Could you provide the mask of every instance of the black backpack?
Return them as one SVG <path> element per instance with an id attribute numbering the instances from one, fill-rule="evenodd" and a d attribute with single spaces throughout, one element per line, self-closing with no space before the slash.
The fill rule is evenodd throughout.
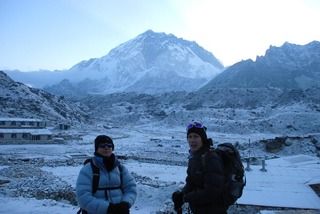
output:
<path id="1" fill-rule="evenodd" d="M 235 203 L 242 195 L 244 187 L 246 184 L 245 171 L 241 159 L 239 152 L 231 143 L 224 143 L 218 145 L 216 149 L 210 151 L 215 151 L 221 158 L 223 160 L 225 177 L 226 178 L 225 183 L 225 190 L 223 196 L 224 202 L 227 207 Z M 205 157 L 204 155 L 202 161 L 205 165 Z"/>
<path id="2" fill-rule="evenodd" d="M 101 188 L 97 187 L 99 186 L 100 174 L 100 170 L 93 162 L 92 158 L 91 158 L 84 160 L 84 165 L 90 163 L 92 170 L 93 175 L 92 182 L 92 194 L 96 193 L 98 189 L 99 191 Z M 122 173 L 123 169 L 121 164 L 118 165 L 118 166 L 120 173 L 120 179 L 121 183 L 119 187 L 108 188 L 108 190 L 115 189 L 121 189 L 123 178 L 121 177 L 123 177 Z M 80 208 L 77 213 L 78 214 L 87 214 L 87 211 L 81 208 Z M 101 190 L 105 190 L 105 188 L 104 188 Z"/>

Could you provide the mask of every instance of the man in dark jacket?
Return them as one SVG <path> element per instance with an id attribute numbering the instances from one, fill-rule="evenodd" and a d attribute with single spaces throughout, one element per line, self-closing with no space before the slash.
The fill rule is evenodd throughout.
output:
<path id="1" fill-rule="evenodd" d="M 182 191 L 177 191 L 172 194 L 172 199 L 174 203 L 174 207 L 176 211 L 181 213 L 181 208 L 184 202 L 189 203 L 191 211 L 195 214 L 226 214 L 228 207 L 225 206 L 223 200 L 223 194 L 225 178 L 224 176 L 223 163 L 222 159 L 213 151 L 209 152 L 212 140 L 207 138 L 206 131 L 206 127 L 200 123 L 194 122 L 187 126 L 187 138 L 190 150 L 190 153 L 187 172 L 186 183 Z"/>

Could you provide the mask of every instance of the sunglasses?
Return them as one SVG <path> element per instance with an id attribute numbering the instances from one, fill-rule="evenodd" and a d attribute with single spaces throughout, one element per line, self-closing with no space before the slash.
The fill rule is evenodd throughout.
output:
<path id="1" fill-rule="evenodd" d="M 190 123 L 187 127 L 187 131 L 192 128 L 203 128 L 206 132 L 207 129 L 204 125 L 198 122 L 194 122 Z"/>
<path id="2" fill-rule="evenodd" d="M 110 143 L 107 143 L 103 144 L 99 144 L 98 147 L 101 148 L 112 148 L 113 146 L 114 145 Z"/>

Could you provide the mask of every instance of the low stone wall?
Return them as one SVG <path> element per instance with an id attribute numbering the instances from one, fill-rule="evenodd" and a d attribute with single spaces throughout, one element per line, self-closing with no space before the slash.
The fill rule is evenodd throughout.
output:
<path id="1" fill-rule="evenodd" d="M 0 175 L 5 182 L 0 186 L 0 193 L 6 195 L 13 197 L 33 197 L 39 199 L 51 199 L 59 201 L 63 200 L 68 201 L 75 206 L 77 204 L 75 195 L 75 191 L 73 187 L 62 180 L 58 177 L 53 175 L 52 173 L 41 170 L 40 168 L 29 164 L 25 164 L 23 165 L 19 164 L 17 165 L 11 165 L 0 170 Z"/>

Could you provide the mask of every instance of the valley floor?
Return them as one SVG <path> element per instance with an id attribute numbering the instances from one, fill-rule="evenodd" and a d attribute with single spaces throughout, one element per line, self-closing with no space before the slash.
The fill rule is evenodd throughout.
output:
<path id="1" fill-rule="evenodd" d="M 106 130 L 99 129 L 88 131 L 72 130 L 69 134 L 82 132 L 82 140 L 71 140 L 63 144 L 37 145 L 33 144 L 23 145 L 0 145 L 0 180 L 11 182 L 0 184 L 0 213 L 58 213 L 75 213 L 78 209 L 71 200 L 59 196 L 60 200 L 53 200 L 52 195 L 56 189 L 66 189 L 72 192 L 79 171 L 82 166 L 83 159 L 93 153 L 93 139 L 98 134 L 104 133 L 113 137 L 115 144 L 115 152 L 136 178 L 139 190 L 137 200 L 132 210 L 132 214 L 167 213 L 172 209 L 171 193 L 183 185 L 186 174 L 186 164 L 188 153 L 188 148 L 185 140 L 185 130 L 179 127 L 168 130 L 164 127 L 141 126 L 137 128 L 119 129 L 115 128 Z M 261 164 L 250 165 L 252 170 L 246 173 L 247 183 L 242 198 L 238 201 L 240 205 L 231 208 L 229 213 L 258 213 L 269 214 L 289 210 L 296 214 L 301 211 L 313 213 L 320 211 L 320 199 L 308 185 L 315 183 L 320 183 L 320 159 L 313 154 L 298 154 L 294 153 L 278 158 L 266 160 L 266 172 L 261 171 Z M 249 139 L 253 142 L 260 139 L 274 138 L 274 135 L 260 134 L 255 134 L 244 136 L 232 134 L 214 133 L 208 133 L 218 141 L 238 142 L 246 145 Z M 265 152 L 258 148 L 247 148 L 243 154 L 255 156 L 260 158 L 265 156 Z M 47 189 L 46 192 L 37 192 L 37 189 Z M 50 187 L 45 185 L 51 183 Z"/>

